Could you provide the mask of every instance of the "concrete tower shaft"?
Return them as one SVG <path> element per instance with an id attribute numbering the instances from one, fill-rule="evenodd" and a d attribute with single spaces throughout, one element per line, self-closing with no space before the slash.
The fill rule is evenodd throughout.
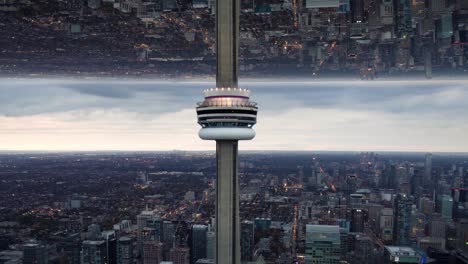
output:
<path id="1" fill-rule="evenodd" d="M 197 107 L 198 122 L 202 127 L 199 133 L 200 138 L 207 140 L 216 140 L 217 181 L 216 186 L 216 233 L 215 264 L 240 264 L 241 259 L 240 244 L 239 197 L 238 158 L 238 140 L 249 140 L 254 138 L 255 134 L 253 127 L 256 123 L 257 109 L 256 103 L 250 101 L 250 92 L 246 89 L 238 88 L 239 21 L 240 0 L 217 0 L 216 7 L 216 41 L 217 63 L 216 88 L 206 89 L 204 101 L 199 103 Z"/>
<path id="2" fill-rule="evenodd" d="M 239 41 L 239 20 L 240 0 L 217 0 L 216 5 L 216 32 L 217 36 L 216 41 L 217 64 L 216 87 L 225 87 L 238 88 L 238 63 Z"/>
<path id="3" fill-rule="evenodd" d="M 238 140 L 216 140 L 217 162 L 217 168 L 216 205 L 216 256 L 215 263 L 220 264 L 240 264 L 240 231 L 239 208 L 239 186 L 237 170 L 238 170 Z"/>

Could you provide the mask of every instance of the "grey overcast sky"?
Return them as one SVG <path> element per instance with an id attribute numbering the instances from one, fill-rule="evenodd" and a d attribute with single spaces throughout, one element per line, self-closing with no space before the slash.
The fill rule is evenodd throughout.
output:
<path id="1" fill-rule="evenodd" d="M 468 151 L 468 80 L 398 81 L 280 81 L 247 81 L 242 83 L 242 87 L 252 89 L 252 99 L 260 104 L 256 138 L 252 141 L 241 143 L 241 150 L 312 150 L 393 151 Z M 197 101 L 202 101 L 202 89 L 213 87 L 213 81 L 179 81 L 100 80 L 21 79 L 0 79 L 0 150 L 214 150 L 214 143 L 200 140 L 197 135 L 199 127 L 196 122 L 195 106 Z"/>

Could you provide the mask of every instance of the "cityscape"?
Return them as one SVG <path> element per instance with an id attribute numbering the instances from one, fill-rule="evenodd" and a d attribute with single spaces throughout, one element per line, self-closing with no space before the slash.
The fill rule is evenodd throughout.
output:
<path id="1" fill-rule="evenodd" d="M 439 153 L 280 152 L 270 153 L 241 152 L 239 164 L 241 236 L 241 263 L 466 263 L 468 246 L 468 212 L 467 199 L 468 155 Z M 213 152 L 178 152 L 152 153 L 59 153 L 1 154 L 0 159 L 1 182 L 0 189 L 0 261 L 7 263 L 213 263 L 214 223 L 216 172 L 216 165 Z"/>
<path id="2" fill-rule="evenodd" d="M 399 78 L 403 76 L 425 78 L 466 75 L 468 68 L 468 2 L 464 0 L 242 0 L 240 4 L 240 76 L 256 78 L 298 76 L 310 78 L 322 78 L 340 76 L 370 80 L 378 78 Z M 0 76 L 12 77 L 75 76 L 171 78 L 209 78 L 215 74 L 215 0 L 1 0 L 0 5 Z"/>
<path id="3" fill-rule="evenodd" d="M 0 241 L 0 264 L 425 264 L 468 264 L 468 81 L 467 77 L 468 0 L 69 0 L 0 0 Z"/>

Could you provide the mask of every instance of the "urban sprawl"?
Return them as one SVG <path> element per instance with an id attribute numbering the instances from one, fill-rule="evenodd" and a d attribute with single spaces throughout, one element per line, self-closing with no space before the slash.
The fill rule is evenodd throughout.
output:
<path id="1" fill-rule="evenodd" d="M 240 175 L 241 263 L 312 264 L 468 263 L 468 155 L 437 153 L 343 153 L 333 152 L 311 153 L 240 153 Z M 177 152 L 156 153 L 58 153 L 0 154 L 0 264 L 45 264 L 49 263 L 114 264 L 193 264 L 214 263 L 216 160 L 213 152 Z"/>
<path id="2" fill-rule="evenodd" d="M 311 78 L 331 76 L 346 76 L 368 80 L 379 78 L 410 76 L 425 78 L 460 75 L 468 73 L 468 1 L 464 0 L 242 0 L 240 23 L 240 69 L 242 77 L 263 77 L 300 76 Z M 0 0 L 0 76 L 77 76 L 130 77 L 141 76 L 165 78 L 212 77 L 215 72 L 215 42 L 214 21 L 215 15 L 214 0 L 15 0 Z"/>

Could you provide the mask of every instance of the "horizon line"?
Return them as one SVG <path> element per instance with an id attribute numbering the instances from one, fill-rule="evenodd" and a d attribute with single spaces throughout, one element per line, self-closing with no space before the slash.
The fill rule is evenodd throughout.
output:
<path id="1" fill-rule="evenodd" d="M 330 153 L 409 153 L 416 154 L 420 153 L 443 154 L 447 154 L 468 155 L 468 151 L 433 151 L 411 150 L 240 150 L 240 152 L 248 152 L 253 153 L 257 152 L 266 153 Z M 164 153 L 185 152 L 198 153 L 202 153 L 217 152 L 214 150 L 190 150 L 174 149 L 172 150 L 0 150 L 0 154 L 19 153 L 25 153 L 23 154 L 32 153 L 113 153 Z"/>
<path id="2" fill-rule="evenodd" d="M 239 81 L 243 80 L 249 82 L 255 81 L 278 80 L 294 83 L 307 81 L 308 82 L 335 82 L 350 81 L 371 83 L 376 82 L 396 82 L 400 81 L 411 82 L 439 82 L 444 81 L 454 82 L 462 80 L 468 81 L 468 77 L 464 75 L 454 76 L 447 75 L 447 76 L 442 75 L 438 78 L 427 79 L 422 76 L 406 76 L 406 78 L 394 77 L 382 77 L 371 81 L 367 80 L 362 80 L 356 77 L 343 76 L 341 77 L 337 76 L 331 77 L 327 76 L 319 79 L 305 76 L 303 77 L 292 76 L 276 77 L 250 77 L 240 78 Z M 82 81 L 111 80 L 122 80 L 148 82 L 195 82 L 215 82 L 215 76 L 199 77 L 179 77 L 175 78 L 145 77 L 121 76 L 117 77 L 105 76 L 75 76 L 71 75 L 57 76 L 4 76 L 0 75 L 0 79 L 19 80 L 78 80 Z"/>

